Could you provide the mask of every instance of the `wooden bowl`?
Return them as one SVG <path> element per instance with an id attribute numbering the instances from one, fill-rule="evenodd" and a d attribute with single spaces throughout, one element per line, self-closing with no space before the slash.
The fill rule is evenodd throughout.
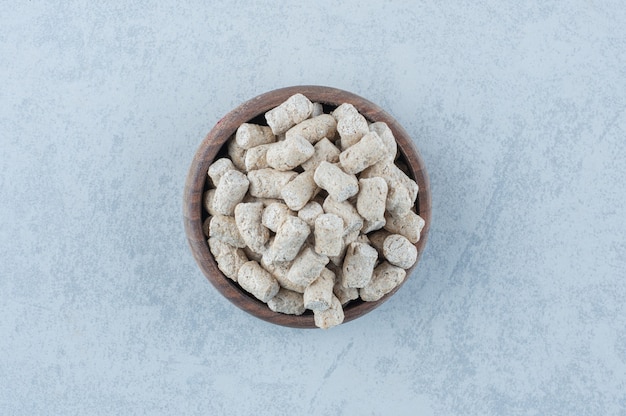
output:
<path id="1" fill-rule="evenodd" d="M 260 95 L 244 103 L 230 112 L 219 120 L 200 145 L 195 155 L 188 174 L 184 191 L 184 222 L 187 239 L 194 257 L 203 273 L 219 292 L 241 309 L 263 320 L 285 326 L 301 328 L 315 328 L 313 314 L 307 310 L 304 315 L 296 316 L 273 312 L 264 304 L 242 289 L 234 282 L 222 274 L 209 250 L 207 239 L 203 233 L 202 224 L 207 215 L 203 207 L 203 194 L 207 188 L 207 169 L 216 158 L 225 155 L 224 143 L 233 136 L 239 126 L 246 121 L 265 125 L 264 113 L 277 106 L 295 93 L 302 93 L 312 101 L 322 103 L 326 113 L 343 103 L 351 103 L 370 122 L 384 121 L 390 127 L 398 143 L 398 160 L 407 165 L 410 175 L 419 185 L 419 193 L 415 205 L 416 211 L 425 221 L 420 240 L 416 245 L 418 252 L 418 258 L 414 266 L 407 270 L 407 280 L 418 263 L 426 242 L 431 220 L 431 203 L 429 181 L 424 164 L 409 135 L 396 120 L 375 104 L 352 93 L 338 89 L 320 86 L 294 86 L 271 91 Z M 402 284 L 376 302 L 352 301 L 344 307 L 345 323 L 371 311 L 390 298 Z"/>

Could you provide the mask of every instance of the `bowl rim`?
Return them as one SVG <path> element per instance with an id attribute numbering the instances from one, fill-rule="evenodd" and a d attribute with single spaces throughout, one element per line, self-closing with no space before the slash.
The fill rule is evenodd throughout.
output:
<path id="1" fill-rule="evenodd" d="M 418 255 L 415 264 L 406 271 L 406 277 L 403 282 L 376 302 L 352 302 L 344 308 L 344 323 L 365 315 L 384 303 L 402 287 L 412 274 L 420 260 L 427 242 L 431 219 L 431 207 L 430 184 L 424 162 L 410 135 L 395 119 L 380 107 L 368 100 L 353 93 L 336 88 L 317 85 L 302 85 L 282 88 L 263 93 L 243 103 L 229 112 L 217 122 L 200 144 L 193 158 L 186 180 L 183 197 L 183 215 L 185 232 L 189 246 L 196 262 L 205 276 L 220 293 L 239 308 L 258 318 L 278 325 L 296 328 L 315 328 L 313 314 L 296 316 L 273 312 L 263 303 L 254 298 L 220 271 L 209 249 L 206 237 L 203 232 L 203 201 L 208 168 L 226 141 L 233 136 L 237 128 L 243 123 L 248 122 L 277 106 L 296 93 L 301 93 L 312 101 L 335 107 L 342 103 L 350 103 L 370 122 L 384 121 L 394 134 L 399 151 L 406 161 L 411 176 L 418 183 L 419 191 L 415 205 L 417 213 L 426 221 L 419 240 L 415 245 L 418 251 Z"/>

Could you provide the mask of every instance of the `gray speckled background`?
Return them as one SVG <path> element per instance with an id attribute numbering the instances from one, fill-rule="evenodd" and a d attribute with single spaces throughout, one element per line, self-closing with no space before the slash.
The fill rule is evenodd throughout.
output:
<path id="1" fill-rule="evenodd" d="M 520 4 L 513 2 L 378 2 L 375 7 L 359 2 L 187 2 L 6 2 L 0 8 L 0 415 L 115 415 L 119 414 L 340 415 L 617 415 L 626 413 L 626 8 L 622 1 Z M 365 317 L 326 332 L 276 327 L 245 314 L 222 298 L 199 271 L 189 251 L 183 230 L 181 199 L 186 172 L 198 144 L 218 119 L 240 102 L 273 88 L 301 84 L 322 84 L 350 90 L 386 108 L 411 133 L 428 166 L 433 190 L 433 220 L 429 243 L 418 268 L 393 299 Z"/>

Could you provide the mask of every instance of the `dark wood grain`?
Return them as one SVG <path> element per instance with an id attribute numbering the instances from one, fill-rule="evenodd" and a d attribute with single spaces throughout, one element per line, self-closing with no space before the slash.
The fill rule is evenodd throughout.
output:
<path id="1" fill-rule="evenodd" d="M 426 221 L 420 240 L 416 245 L 418 252 L 418 258 L 414 266 L 407 271 L 407 280 L 418 263 L 426 244 L 431 221 L 431 201 L 429 180 L 423 161 L 410 136 L 398 122 L 381 108 L 367 100 L 349 92 L 333 88 L 320 86 L 295 86 L 276 90 L 258 96 L 244 103 L 230 112 L 217 123 L 201 143 L 193 159 L 186 181 L 183 200 L 184 226 L 191 251 L 202 272 L 218 291 L 241 309 L 263 320 L 284 326 L 300 328 L 315 328 L 313 317 L 310 311 L 300 316 L 287 315 L 273 312 L 263 303 L 254 298 L 222 274 L 209 250 L 207 242 L 202 230 L 203 212 L 202 199 L 206 186 L 208 168 L 225 143 L 235 132 L 238 126 L 262 115 L 267 111 L 277 106 L 295 93 L 302 93 L 312 101 L 335 107 L 346 102 L 351 104 L 370 121 L 383 121 L 390 127 L 398 143 L 400 155 L 408 167 L 410 176 L 418 183 L 419 191 L 416 207 L 417 213 Z M 389 299 L 402 285 L 376 302 L 353 301 L 344 308 L 345 323 L 371 311 Z"/>

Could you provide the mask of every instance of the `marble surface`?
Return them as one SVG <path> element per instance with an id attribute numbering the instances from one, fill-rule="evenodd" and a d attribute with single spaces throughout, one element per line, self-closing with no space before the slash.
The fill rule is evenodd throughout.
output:
<path id="1" fill-rule="evenodd" d="M 0 3 L 0 415 L 228 414 L 293 415 L 625 415 L 626 405 L 626 7 L 623 2 L 490 2 L 388 1 L 365 4 L 359 1 L 317 2 L 28 1 Z M 433 220 L 429 242 L 419 267 L 393 299 L 367 316 L 329 331 L 287 329 L 267 324 L 235 308 L 217 293 L 199 271 L 188 249 L 182 223 L 182 192 L 187 168 L 200 141 L 221 116 L 243 101 L 274 88 L 300 84 L 328 85 L 352 91 L 386 108 L 412 135 L 429 169 L 433 194 Z"/>

